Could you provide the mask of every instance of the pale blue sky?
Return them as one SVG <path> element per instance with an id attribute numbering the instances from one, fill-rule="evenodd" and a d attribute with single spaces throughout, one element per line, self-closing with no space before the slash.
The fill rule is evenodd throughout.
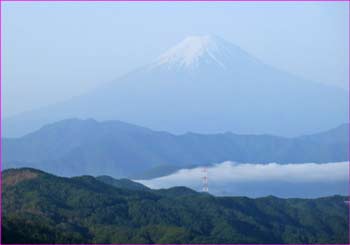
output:
<path id="1" fill-rule="evenodd" d="M 287 3 L 255 2 L 241 3 L 233 2 L 171 3 L 167 2 L 101 3 L 7 3 L 3 3 L 3 115 L 7 117 L 23 111 L 41 107 L 78 95 L 104 83 L 115 79 L 124 73 L 147 63 L 188 35 L 207 34 L 215 34 L 239 46 L 269 64 L 308 79 L 347 88 L 348 56 L 348 3 L 344 2 L 303 3 L 291 2 Z"/>

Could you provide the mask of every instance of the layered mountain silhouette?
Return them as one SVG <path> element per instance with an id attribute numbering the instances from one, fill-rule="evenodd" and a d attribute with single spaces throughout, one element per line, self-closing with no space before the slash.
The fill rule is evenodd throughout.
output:
<path id="1" fill-rule="evenodd" d="M 176 135 L 165 132 L 152 130 L 118 121 L 110 121 L 100 122 L 93 120 L 68 119 L 47 125 L 36 131 L 19 138 L 3 138 L 3 163 L 5 168 L 22 167 L 32 167 L 37 168 L 61 175 L 68 176 L 88 174 L 93 175 L 110 175 L 116 177 L 149 178 L 163 176 L 181 168 L 187 168 L 200 165 L 206 165 L 228 161 L 255 163 L 267 163 L 271 162 L 284 163 L 304 163 L 313 162 L 317 163 L 346 161 L 348 157 L 348 123 L 331 130 L 316 134 L 293 138 L 282 137 L 267 135 L 241 135 L 232 133 L 212 134 L 204 134 L 188 133 L 180 135 Z"/>
<path id="2" fill-rule="evenodd" d="M 307 81 L 267 65 L 233 44 L 214 36 L 192 36 L 185 39 L 150 63 L 91 92 L 74 98 L 68 101 L 37 110 L 24 113 L 5 120 L 3 127 L 3 133 L 7 136 L 22 136 L 39 128 L 45 124 L 72 117 L 85 118 L 94 118 L 98 120 L 119 120 L 173 133 L 184 133 L 188 131 L 203 133 L 218 133 L 228 131 L 249 134 L 264 133 L 286 136 L 294 136 L 326 130 L 347 121 L 348 96 L 346 91 L 329 86 Z"/>

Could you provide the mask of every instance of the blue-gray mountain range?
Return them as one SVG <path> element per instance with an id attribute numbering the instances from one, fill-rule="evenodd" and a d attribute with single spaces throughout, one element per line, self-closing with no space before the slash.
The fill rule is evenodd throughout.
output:
<path id="1" fill-rule="evenodd" d="M 317 163 L 347 161 L 348 157 L 349 137 L 348 124 L 344 124 L 336 128 L 316 134 L 292 138 L 267 135 L 241 135 L 232 133 L 208 134 L 189 133 L 177 135 L 162 131 L 156 131 L 118 121 L 110 121 L 100 122 L 93 120 L 68 119 L 47 125 L 36 131 L 19 138 L 3 138 L 3 162 L 5 168 L 22 167 L 33 167 L 61 175 L 68 176 L 89 174 L 90 175 L 109 175 L 115 177 L 148 178 L 156 177 L 168 174 L 178 169 L 202 165 L 208 165 L 225 161 L 230 161 L 254 163 L 267 163 L 271 162 L 284 163 L 304 163 L 313 162 Z"/>

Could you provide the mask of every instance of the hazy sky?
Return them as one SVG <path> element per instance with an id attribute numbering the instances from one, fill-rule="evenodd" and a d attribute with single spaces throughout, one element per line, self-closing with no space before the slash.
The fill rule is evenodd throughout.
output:
<path id="1" fill-rule="evenodd" d="M 305 78 L 316 81 L 335 85 L 347 89 L 348 57 L 348 2 L 291 3 L 251 2 L 246 3 L 228 2 L 206 2 L 198 3 L 170 2 L 98 3 L 62 3 L 7 3 L 2 3 L 3 7 L 2 39 L 3 43 L 3 116 L 7 117 L 18 113 L 61 101 L 85 92 L 99 85 L 117 78 L 124 73 L 147 63 L 188 35 L 214 34 L 234 43 L 267 63 Z"/>

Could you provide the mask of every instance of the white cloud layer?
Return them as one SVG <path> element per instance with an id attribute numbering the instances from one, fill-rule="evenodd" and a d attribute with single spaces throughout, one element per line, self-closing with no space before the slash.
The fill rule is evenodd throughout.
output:
<path id="1" fill-rule="evenodd" d="M 272 195 L 288 197 L 311 197 L 336 194 L 347 194 L 348 169 L 348 162 L 325 163 L 321 164 L 314 163 L 292 164 L 279 164 L 275 163 L 263 164 L 240 164 L 232 162 L 224 162 L 207 168 L 208 173 L 210 193 L 218 195 L 237 195 L 254 196 Z M 149 180 L 137 181 L 153 189 L 166 188 L 177 186 L 186 186 L 196 190 L 201 190 L 202 177 L 203 177 L 202 167 L 180 170 L 170 175 Z"/>

